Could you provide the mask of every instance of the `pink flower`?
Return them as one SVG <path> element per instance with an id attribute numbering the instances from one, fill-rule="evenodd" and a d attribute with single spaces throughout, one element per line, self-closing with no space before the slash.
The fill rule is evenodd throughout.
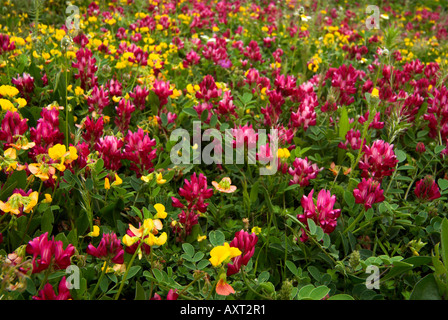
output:
<path id="1" fill-rule="evenodd" d="M 305 159 L 297 158 L 296 157 L 288 171 L 293 178 L 289 181 L 289 185 L 298 184 L 302 187 L 308 186 L 311 179 L 316 179 L 317 175 L 323 168 L 318 168 L 317 164 L 313 164 L 306 156 Z"/>
<path id="2" fill-rule="evenodd" d="M 221 89 L 218 89 L 218 88 L 212 75 L 206 75 L 203 79 L 199 85 L 200 89 L 195 95 L 197 99 L 202 99 L 206 101 L 204 102 L 207 102 L 220 96 L 221 96 Z"/>
<path id="3" fill-rule="evenodd" d="M 382 180 L 384 176 L 388 176 L 392 175 L 395 166 L 398 162 L 395 154 L 393 150 L 393 143 L 392 145 L 382 140 L 375 140 L 371 146 L 365 145 L 363 147 L 363 151 L 364 153 L 359 163 L 359 167 L 362 171 L 361 176 L 365 178 L 371 177 L 378 181 Z"/>
<path id="4" fill-rule="evenodd" d="M 113 233 L 107 234 L 103 234 L 103 237 L 100 242 L 96 249 L 92 244 L 89 244 L 86 250 L 87 253 L 95 257 L 106 260 L 110 260 L 110 262 L 118 264 L 124 264 L 124 251 L 120 241 L 117 237 L 115 233 L 111 232 Z"/>
<path id="5" fill-rule="evenodd" d="M 422 201 L 432 201 L 441 197 L 440 191 L 434 179 L 430 176 L 426 176 L 426 177 L 416 182 L 416 186 L 414 192 L 417 198 L 421 200 Z"/>
<path id="6" fill-rule="evenodd" d="M 167 294 L 166 299 L 167 300 L 177 300 L 179 294 L 177 293 L 177 289 L 170 289 Z M 149 299 L 152 300 L 162 300 L 161 296 L 159 294 L 155 293 L 153 298 Z"/>
<path id="7" fill-rule="evenodd" d="M 104 131 L 104 124 L 103 117 L 98 118 L 96 121 L 88 116 L 85 119 L 83 126 L 85 131 L 82 134 L 82 138 L 92 146 L 94 146 L 98 139 L 103 135 Z"/>
<path id="8" fill-rule="evenodd" d="M 127 130 L 129 126 L 132 114 L 135 110 L 135 105 L 133 105 L 130 101 L 123 98 L 119 101 L 119 103 L 117 107 L 115 107 L 116 115 L 115 120 L 114 122 L 118 129 L 120 131 L 123 133 Z"/>
<path id="9" fill-rule="evenodd" d="M 420 154 L 424 153 L 426 150 L 425 144 L 422 142 L 418 142 L 416 146 L 416 152 Z"/>
<path id="10" fill-rule="evenodd" d="M 364 177 L 361 182 L 358 184 L 358 188 L 353 191 L 353 194 L 355 198 L 355 202 L 358 204 L 364 204 L 365 210 L 371 208 L 374 203 L 382 202 L 385 198 L 383 194 L 383 190 L 380 187 L 380 183 L 370 178 L 367 181 Z"/>
<path id="11" fill-rule="evenodd" d="M 11 51 L 15 49 L 15 44 L 13 40 L 11 43 L 9 36 L 9 35 L 4 34 L 0 34 L 0 55 L 3 55 L 4 51 L 5 52 Z"/>
<path id="12" fill-rule="evenodd" d="M 242 254 L 236 257 L 232 258 L 232 262 L 227 265 L 228 267 L 227 272 L 227 276 L 237 273 L 240 269 L 242 265 L 247 265 L 249 261 L 253 255 L 255 250 L 255 246 L 258 241 L 258 236 L 254 233 L 249 233 L 243 230 L 241 230 L 237 232 L 236 231 L 234 239 L 229 243 L 230 247 L 235 247 L 239 249 L 242 253 Z"/>
<path id="13" fill-rule="evenodd" d="M 145 133 L 143 129 L 139 128 L 136 132 L 132 133 L 129 129 L 127 136 L 126 134 L 125 143 L 124 158 L 131 161 L 130 169 L 136 172 L 137 176 L 141 176 L 146 170 L 149 174 L 154 170 L 152 161 L 156 158 L 156 143 L 155 139 L 150 139 L 150 137 Z"/>
<path id="14" fill-rule="evenodd" d="M 170 84 L 169 82 L 161 81 L 156 80 L 153 86 L 153 92 L 158 96 L 160 104 L 159 105 L 159 109 L 168 103 L 168 97 L 173 94 L 173 92 L 170 88 Z"/>
<path id="15" fill-rule="evenodd" d="M 88 109 L 89 113 L 95 112 L 99 114 L 102 114 L 104 108 L 108 106 L 110 102 L 109 97 L 109 91 L 105 90 L 103 86 L 99 87 L 95 85 L 92 90 L 92 91 L 90 95 L 87 99 L 87 103 L 89 107 Z"/>
<path id="16" fill-rule="evenodd" d="M 95 146 L 95 150 L 99 152 L 100 157 L 103 159 L 105 167 L 110 170 L 117 171 L 121 168 L 122 164 L 121 163 L 123 156 L 122 152 L 122 148 L 124 144 L 122 140 L 114 136 L 106 136 L 99 139 Z"/>
<path id="17" fill-rule="evenodd" d="M 23 97 L 29 102 L 31 98 L 30 94 L 33 92 L 34 88 L 34 78 L 29 74 L 24 72 L 21 76 L 17 75 L 17 78 L 12 78 L 11 82 L 18 90 Z"/>
<path id="18" fill-rule="evenodd" d="M 71 300 L 72 298 L 69 290 L 67 286 L 67 282 L 65 276 L 63 276 L 59 284 L 58 288 L 58 292 L 57 296 L 51 284 L 47 283 L 42 290 L 39 291 L 38 296 L 32 296 L 33 300 Z"/>
<path id="19" fill-rule="evenodd" d="M 354 131 L 353 129 L 350 129 L 347 133 L 345 137 L 346 139 L 345 143 L 341 142 L 342 143 L 339 143 L 338 147 L 343 149 L 347 149 L 347 147 L 350 143 L 350 147 L 354 150 L 358 150 L 361 146 L 362 141 L 361 138 L 361 132 L 358 130 Z"/>
<path id="20" fill-rule="evenodd" d="M 54 238 L 48 241 L 48 231 L 40 236 L 35 238 L 29 242 L 26 248 L 26 252 L 33 255 L 32 263 L 33 267 L 32 273 L 38 273 L 51 267 L 55 270 L 61 269 L 62 270 L 67 268 L 71 263 L 71 257 L 75 251 L 75 247 L 70 243 L 64 251 L 62 241 L 55 241 Z"/>
<path id="21" fill-rule="evenodd" d="M 297 215 L 298 220 L 308 226 L 308 219 L 312 219 L 316 224 L 322 228 L 324 232 L 328 234 L 334 231 L 337 225 L 337 219 L 340 215 L 341 209 L 334 209 L 334 205 L 336 201 L 336 195 L 331 195 L 330 191 L 325 190 L 321 190 L 318 195 L 316 204 L 315 205 L 313 197 L 314 189 L 313 189 L 308 196 L 303 196 L 301 200 L 301 204 L 305 213 Z M 308 239 L 308 237 L 304 230 L 302 230 L 301 241 L 304 242 Z"/>
<path id="22" fill-rule="evenodd" d="M 149 94 L 149 90 L 146 89 L 146 87 L 141 87 L 138 85 L 134 87 L 133 91 L 129 93 L 130 97 L 133 99 L 133 103 L 136 107 L 137 108 L 143 111 L 145 109 L 146 105 L 146 98 Z"/>
<path id="23" fill-rule="evenodd" d="M 25 134 L 28 129 L 27 119 L 22 119 L 18 112 L 13 112 L 8 110 L 5 115 L 1 122 L 0 133 L 0 140 L 5 141 L 4 148 L 5 149 L 9 148 L 10 144 L 16 142 L 17 137 Z"/>
<path id="24" fill-rule="evenodd" d="M 76 62 L 72 62 L 72 67 L 78 69 L 78 73 L 74 75 L 75 79 L 80 79 L 81 83 L 81 87 L 83 90 L 87 90 L 95 86 L 98 78 L 95 74 L 98 68 L 95 64 L 96 60 L 93 56 L 92 52 L 86 48 L 80 48 L 76 53 Z"/>

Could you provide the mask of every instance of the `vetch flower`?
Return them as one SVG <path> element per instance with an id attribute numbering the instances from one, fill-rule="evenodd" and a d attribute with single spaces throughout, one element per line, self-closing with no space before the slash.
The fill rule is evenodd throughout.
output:
<path id="1" fill-rule="evenodd" d="M 308 226 L 308 219 L 312 219 L 316 224 L 322 228 L 325 233 L 329 233 L 333 232 L 337 224 L 337 220 L 340 215 L 341 211 L 340 209 L 334 209 L 334 205 L 336 201 L 336 195 L 331 195 L 330 191 L 322 189 L 319 193 L 315 205 L 313 197 L 314 189 L 312 189 L 308 196 L 303 196 L 301 200 L 301 204 L 304 210 L 304 214 L 298 214 L 297 217 L 299 221 Z M 304 243 L 308 238 L 306 233 L 303 229 L 300 240 Z"/>
<path id="2" fill-rule="evenodd" d="M 358 204 L 364 204 L 365 210 L 373 207 L 371 206 L 375 203 L 381 202 L 385 200 L 383 193 L 383 191 L 380 187 L 380 183 L 372 178 L 367 179 L 363 178 L 359 184 L 357 189 L 353 190 L 353 194 L 355 198 L 355 202 Z"/>
<path id="3" fill-rule="evenodd" d="M 440 189 L 435 181 L 432 177 L 428 175 L 424 178 L 416 182 L 416 186 L 414 192 L 414 193 L 419 200 L 424 201 L 432 201 L 441 197 Z"/>
<path id="4" fill-rule="evenodd" d="M 51 267 L 55 270 L 65 270 L 71 263 L 71 257 L 75 251 L 75 247 L 70 244 L 64 250 L 62 241 L 55 241 L 53 236 L 51 240 L 48 240 L 48 231 L 40 236 L 35 238 L 29 242 L 26 248 L 26 252 L 33 255 L 32 262 L 33 270 L 32 268 L 32 273 L 38 273 Z"/>
<path id="5" fill-rule="evenodd" d="M 104 234 L 99 244 L 96 249 L 92 244 L 89 244 L 86 250 L 87 253 L 98 258 L 117 264 L 124 264 L 124 251 L 122 247 L 121 243 L 116 234 L 112 232 L 113 233 L 108 233 Z"/>
<path id="6" fill-rule="evenodd" d="M 231 259 L 231 263 L 228 263 L 227 276 L 237 273 L 240 269 L 242 265 L 247 265 L 249 261 L 253 255 L 255 251 L 255 246 L 258 241 L 258 236 L 254 233 L 249 233 L 243 230 L 241 230 L 237 232 L 236 231 L 234 239 L 230 243 L 230 247 L 238 248 L 241 252 L 241 254 Z"/>
<path id="7" fill-rule="evenodd" d="M 44 286 L 42 290 L 39 291 L 38 296 L 33 296 L 32 299 L 35 300 L 71 300 L 72 298 L 69 290 L 67 286 L 66 276 L 63 276 L 58 286 L 58 292 L 57 296 L 52 285 L 48 283 Z"/>

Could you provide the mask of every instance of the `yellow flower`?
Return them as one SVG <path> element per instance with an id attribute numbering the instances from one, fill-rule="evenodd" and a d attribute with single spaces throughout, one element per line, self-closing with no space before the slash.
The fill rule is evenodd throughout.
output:
<path id="1" fill-rule="evenodd" d="M 52 196 L 49 194 L 47 193 L 43 196 L 45 196 L 45 200 L 41 201 L 44 203 L 51 203 L 52 201 Z"/>
<path id="2" fill-rule="evenodd" d="M 283 149 L 278 149 L 277 154 L 278 158 L 282 159 L 286 159 L 290 157 L 290 153 L 288 149 L 286 148 L 281 148 Z"/>
<path id="3" fill-rule="evenodd" d="M 55 174 L 55 168 L 45 163 L 33 163 L 28 165 L 28 169 L 34 176 L 39 178 L 43 181 L 47 181 L 51 175 L 52 178 Z"/>
<path id="4" fill-rule="evenodd" d="M 159 203 L 156 203 L 154 206 L 157 212 L 154 218 L 165 219 L 167 215 L 166 211 L 165 210 L 165 206 Z"/>
<path id="5" fill-rule="evenodd" d="M 242 254 L 242 253 L 238 248 L 234 247 L 230 247 L 228 243 L 227 242 L 222 246 L 218 246 L 214 248 L 210 251 L 211 258 L 208 260 L 210 261 L 212 265 L 216 267 L 220 265 L 224 262 L 238 256 Z"/>
<path id="6" fill-rule="evenodd" d="M 205 235 L 201 235 L 203 236 L 199 235 L 198 234 L 197 241 L 200 242 L 206 239 L 208 237 Z"/>
<path id="7" fill-rule="evenodd" d="M 0 201 L 0 210 L 6 213 L 10 213 L 13 215 L 18 215 L 23 212 L 28 213 L 33 210 L 33 208 L 37 205 L 38 199 L 38 192 L 34 190 L 29 196 L 23 196 L 19 193 L 15 193 L 11 195 L 6 203 Z"/>
<path id="8" fill-rule="evenodd" d="M 92 237 L 98 237 L 100 232 L 100 228 L 96 225 L 93 226 L 93 231 L 89 232 L 87 236 Z"/>
<path id="9" fill-rule="evenodd" d="M 167 235 L 166 232 L 164 232 L 158 237 L 157 238 L 154 234 L 150 233 L 147 238 L 146 237 L 144 241 L 147 245 L 151 246 L 155 246 L 154 245 L 160 246 L 166 243 L 167 239 Z"/>
<path id="10" fill-rule="evenodd" d="M 110 188 L 110 182 L 108 177 L 105 178 L 104 188 L 107 190 L 111 189 Z"/>
<path id="11" fill-rule="evenodd" d="M 18 89 L 12 86 L 8 85 L 4 85 L 0 86 L 0 95 L 8 97 L 13 97 L 15 96 L 19 93 Z"/>
<path id="12" fill-rule="evenodd" d="M 141 180 L 147 183 L 151 181 L 152 181 L 153 177 L 154 174 L 152 173 L 149 174 L 141 177 Z"/>
<path id="13" fill-rule="evenodd" d="M 166 183 L 166 179 L 163 179 L 162 173 L 157 173 L 156 176 L 157 182 L 156 180 L 157 184 L 162 184 Z"/>
<path id="14" fill-rule="evenodd" d="M 22 98 L 19 98 L 15 99 L 16 102 L 19 106 L 19 108 L 22 108 L 27 105 L 27 103 L 26 99 Z"/>
<path id="15" fill-rule="evenodd" d="M 49 157 L 54 160 L 59 160 L 63 158 L 67 155 L 67 151 L 65 145 L 59 144 L 57 144 L 50 148 L 49 147 L 48 153 Z"/>
<path id="16" fill-rule="evenodd" d="M 379 98 L 379 90 L 376 88 L 375 88 L 372 90 L 371 97 L 378 98 Z"/>
<path id="17" fill-rule="evenodd" d="M 121 185 L 123 181 L 122 180 L 116 173 L 115 175 L 115 180 L 112 184 L 112 186 Z"/>
<path id="18" fill-rule="evenodd" d="M 79 86 L 75 88 L 75 95 L 79 96 L 84 94 L 84 90 L 80 87 Z"/>
<path id="19" fill-rule="evenodd" d="M 8 111 L 16 112 L 17 110 L 11 102 L 11 101 L 4 99 L 0 99 L 0 105 L 2 110 L 6 111 L 10 110 Z"/>
<path id="20" fill-rule="evenodd" d="M 256 235 L 260 234 L 262 229 L 260 227 L 256 226 L 251 229 L 251 233 L 255 233 Z"/>

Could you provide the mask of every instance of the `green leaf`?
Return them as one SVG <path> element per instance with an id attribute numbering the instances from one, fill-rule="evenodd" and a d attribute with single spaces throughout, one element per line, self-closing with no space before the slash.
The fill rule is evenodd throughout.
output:
<path id="1" fill-rule="evenodd" d="M 446 147 L 445 145 L 439 145 L 435 147 L 435 150 L 434 150 L 437 155 L 443 151 Z"/>
<path id="2" fill-rule="evenodd" d="M 146 297 L 144 288 L 142 286 L 138 280 L 136 283 L 136 288 L 135 299 L 133 300 L 146 300 Z"/>
<path id="3" fill-rule="evenodd" d="M 347 190 L 345 190 L 344 193 L 344 199 L 347 204 L 350 207 L 348 208 L 353 208 L 355 204 L 355 200 L 356 200 L 354 196 L 353 197 L 353 192 L 351 192 Z"/>
<path id="4" fill-rule="evenodd" d="M 163 273 L 161 270 L 154 268 L 153 267 L 153 271 L 152 269 L 155 279 L 156 277 L 157 282 L 161 283 L 164 282 L 164 278 Z"/>
<path id="5" fill-rule="evenodd" d="M 445 218 L 442 220 L 441 229 L 441 248 L 442 252 L 441 253 L 443 262 L 446 268 L 448 267 L 448 222 L 447 218 Z"/>
<path id="6" fill-rule="evenodd" d="M 312 266 L 309 266 L 307 270 L 308 270 L 308 271 L 316 281 L 320 281 L 321 279 L 321 275 L 319 271 L 316 267 Z"/>
<path id="7" fill-rule="evenodd" d="M 193 246 L 189 243 L 183 243 L 182 246 L 183 249 L 188 256 L 193 257 L 195 252 L 195 250 Z"/>
<path id="8" fill-rule="evenodd" d="M 319 300 L 323 299 L 329 292 L 330 290 L 331 289 L 325 286 L 319 286 L 311 291 L 309 295 L 313 300 Z"/>
<path id="9" fill-rule="evenodd" d="M 309 294 L 316 288 L 311 284 L 307 285 L 306 285 L 300 289 L 298 295 L 299 299 L 309 297 Z"/>
<path id="10" fill-rule="evenodd" d="M 401 150 L 395 149 L 397 150 L 394 150 L 395 153 L 398 161 L 399 163 L 405 161 L 407 158 L 407 156 L 405 152 Z"/>
<path id="11" fill-rule="evenodd" d="M 216 246 L 220 246 L 224 244 L 225 240 L 225 235 L 219 230 L 214 230 L 209 233 L 209 240 L 212 245 L 216 247 Z"/>
<path id="12" fill-rule="evenodd" d="M 307 219 L 308 223 L 308 225 L 310 232 L 312 235 L 316 234 L 317 228 L 316 224 L 315 223 L 312 219 Z"/>
<path id="13" fill-rule="evenodd" d="M 438 179 L 438 184 L 441 190 L 443 191 L 447 189 L 448 189 L 448 180 L 444 179 Z"/>
<path id="14" fill-rule="evenodd" d="M 332 296 L 327 299 L 329 300 L 353 300 L 355 299 L 351 296 L 346 294 L 339 294 Z"/>
<path id="15" fill-rule="evenodd" d="M 268 281 L 270 277 L 270 273 L 268 271 L 264 271 L 260 273 L 258 277 L 258 282 L 261 283 Z"/>
<path id="16" fill-rule="evenodd" d="M 292 261 L 288 260 L 287 259 L 286 264 L 287 268 L 291 271 L 291 273 L 295 275 L 296 276 L 298 276 L 298 270 L 296 266 Z"/>
<path id="17" fill-rule="evenodd" d="M 413 290 L 410 296 L 409 300 L 440 300 L 442 299 L 440 295 L 438 286 L 436 282 L 433 274 L 429 274 L 419 281 L 418 281 Z"/>
<path id="18" fill-rule="evenodd" d="M 191 116 L 196 117 L 198 116 L 198 114 L 196 110 L 192 108 L 185 108 L 181 111 Z"/>

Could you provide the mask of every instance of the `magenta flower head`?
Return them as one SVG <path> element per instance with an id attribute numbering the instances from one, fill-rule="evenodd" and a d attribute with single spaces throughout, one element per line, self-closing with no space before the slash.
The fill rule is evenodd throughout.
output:
<path id="1" fill-rule="evenodd" d="M 156 157 L 156 143 L 155 139 L 150 139 L 150 137 L 145 133 L 143 129 L 140 128 L 134 133 L 129 130 L 125 138 L 125 144 L 124 158 L 131 160 L 130 169 L 136 172 L 138 176 L 142 176 L 145 170 L 150 173 L 155 170 L 153 168 L 154 166 L 152 162 Z"/>
<path id="2" fill-rule="evenodd" d="M 71 300 L 72 298 L 69 290 L 67 286 L 67 282 L 65 276 L 61 279 L 61 280 L 58 286 L 58 292 L 57 296 L 51 284 L 47 283 L 42 290 L 39 291 L 38 296 L 32 296 L 33 300 Z"/>
<path id="3" fill-rule="evenodd" d="M 417 198 L 422 201 L 432 201 L 441 197 L 440 190 L 432 176 L 426 176 L 426 177 L 416 182 L 416 186 L 414 192 Z"/>
<path id="4" fill-rule="evenodd" d="M 205 212 L 208 205 L 208 203 L 204 203 L 204 200 L 209 199 L 213 194 L 213 189 L 207 187 L 207 178 L 201 173 L 197 176 L 195 172 L 189 180 L 185 179 L 183 187 L 179 189 L 179 195 L 185 199 L 188 204 L 188 209 L 192 209 L 197 210 L 203 213 Z M 181 202 L 173 197 L 173 206 L 180 207 Z"/>
<path id="5" fill-rule="evenodd" d="M 115 107 L 116 115 L 115 120 L 114 122 L 120 132 L 124 133 L 127 129 L 128 130 L 131 119 L 132 113 L 136 110 L 135 105 L 133 105 L 130 101 L 123 98 L 119 101 L 119 103 L 117 107 Z"/>
<path id="6" fill-rule="evenodd" d="M 82 138 L 92 146 L 96 143 L 103 134 L 104 130 L 104 121 L 102 116 L 96 120 L 92 117 L 92 119 L 88 115 L 85 119 L 83 126 L 84 130 L 82 134 Z"/>
<path id="7" fill-rule="evenodd" d="M 3 55 L 4 51 L 5 52 L 11 51 L 15 49 L 15 44 L 13 40 L 11 43 L 9 36 L 9 35 L 4 34 L 0 34 L 0 55 Z"/>
<path id="8" fill-rule="evenodd" d="M 254 233 L 249 233 L 243 230 L 241 230 L 237 232 L 236 231 L 234 239 L 229 243 L 230 247 L 235 247 L 239 249 L 242 253 L 242 254 L 236 257 L 232 258 L 232 262 L 228 264 L 227 276 L 237 273 L 240 269 L 242 265 L 247 265 L 249 261 L 253 255 L 255 250 L 255 246 L 258 241 L 258 236 Z"/>
<path id="9" fill-rule="evenodd" d="M 290 180 L 289 185 L 298 184 L 302 187 L 308 186 L 311 179 L 316 179 L 317 175 L 323 168 L 318 168 L 318 166 L 310 161 L 305 156 L 305 159 L 297 158 L 293 161 L 292 166 L 288 171 L 293 178 Z"/>
<path id="10" fill-rule="evenodd" d="M 324 232 L 328 234 L 334 231 L 337 225 L 337 219 L 340 215 L 341 209 L 334 209 L 334 205 L 336 201 L 336 195 L 331 195 L 330 191 L 324 190 L 324 189 L 319 192 L 316 203 L 315 205 L 313 197 L 314 189 L 313 189 L 308 196 L 303 196 L 301 200 L 301 204 L 305 213 L 297 215 L 298 220 L 303 223 L 308 227 L 308 219 L 312 219 L 316 224 L 322 228 Z M 301 239 L 302 242 L 305 242 L 308 238 L 304 230 L 302 230 Z"/>
<path id="11" fill-rule="evenodd" d="M 117 237 L 115 233 L 111 232 L 113 233 L 107 234 L 103 234 L 103 237 L 100 242 L 96 249 L 92 244 L 89 244 L 86 250 L 87 253 L 95 257 L 117 264 L 124 264 L 124 251 L 120 241 Z"/>
<path id="12" fill-rule="evenodd" d="M 364 204 L 365 210 L 371 208 L 374 203 L 382 202 L 385 198 L 383 194 L 383 190 L 380 187 L 380 183 L 370 177 L 367 181 L 364 177 L 361 182 L 358 184 L 358 188 L 353 191 L 353 194 L 355 198 L 355 202 L 358 204 Z"/>
<path id="13" fill-rule="evenodd" d="M 95 85 L 92 90 L 92 91 L 90 95 L 87 99 L 87 103 L 89 107 L 88 109 L 89 113 L 95 112 L 99 114 L 102 114 L 104 108 L 108 106 L 110 102 L 109 97 L 109 91 L 105 90 L 103 86 L 99 87 Z"/>
<path id="14" fill-rule="evenodd" d="M 134 87 L 133 91 L 129 93 L 130 97 L 133 99 L 133 103 L 136 107 L 137 108 L 143 111 L 145 109 L 146 105 L 146 99 L 149 94 L 149 90 L 146 89 L 146 87 L 142 87 L 138 85 Z"/>
<path id="15" fill-rule="evenodd" d="M 418 142 L 416 146 L 416 152 L 420 154 L 424 154 L 422 153 L 426 152 L 426 148 L 424 143 L 422 142 Z"/>
<path id="16" fill-rule="evenodd" d="M 197 99 L 202 99 L 206 102 L 207 102 L 215 98 L 217 98 L 221 96 L 221 89 L 218 89 L 217 84 L 216 86 L 215 79 L 210 75 L 206 75 L 203 79 L 199 85 L 200 89 L 195 95 Z"/>
<path id="17" fill-rule="evenodd" d="M 161 108 L 162 107 L 168 103 L 168 97 L 173 94 L 173 92 L 170 88 L 170 84 L 169 82 L 161 81 L 156 80 L 153 86 L 153 92 L 158 96 L 160 104 L 159 103 L 159 108 Z"/>
<path id="18" fill-rule="evenodd" d="M 55 241 L 54 238 L 48 241 L 48 231 L 40 236 L 35 238 L 29 242 L 26 248 L 26 252 L 33 255 L 32 264 L 33 268 L 32 273 L 38 273 L 51 267 L 55 270 L 66 269 L 71 263 L 71 257 L 75 251 L 75 247 L 70 243 L 64 251 L 62 241 Z"/>
<path id="19" fill-rule="evenodd" d="M 29 74 L 24 72 L 21 76 L 17 75 L 17 78 L 12 78 L 11 82 L 19 91 L 22 96 L 28 101 L 30 101 L 31 96 L 29 95 L 33 92 L 34 88 L 34 78 Z"/>
<path id="20" fill-rule="evenodd" d="M 99 139 L 95 145 L 95 149 L 99 152 L 100 156 L 104 161 L 105 167 L 110 170 L 116 171 L 122 167 L 121 161 L 123 157 L 122 150 L 123 145 L 124 145 L 123 141 L 114 136 L 106 136 Z"/>
<path id="21" fill-rule="evenodd" d="M 359 163 L 359 167 L 362 171 L 361 176 L 365 178 L 371 177 L 378 181 L 382 181 L 383 177 L 392 175 L 395 166 L 398 162 L 395 154 L 393 150 L 393 144 L 390 144 L 382 140 L 375 140 L 371 146 L 363 145 L 363 151 L 364 153 Z"/>
<path id="22" fill-rule="evenodd" d="M 17 136 L 23 135 L 28 130 L 27 119 L 22 119 L 18 112 L 13 112 L 8 110 L 5 115 L 1 123 L 0 132 L 0 140 L 6 142 L 3 149 L 7 149 L 11 143 L 14 143 Z"/>

